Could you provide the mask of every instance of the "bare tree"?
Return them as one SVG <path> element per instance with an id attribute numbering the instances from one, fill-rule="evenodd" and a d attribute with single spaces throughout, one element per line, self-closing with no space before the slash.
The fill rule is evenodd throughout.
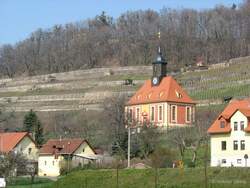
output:
<path id="1" fill-rule="evenodd" d="M 153 61 L 158 43 L 157 37 L 155 35 L 159 27 L 162 31 L 161 44 L 164 54 L 167 54 L 170 70 L 177 70 L 186 65 L 194 65 L 197 57 L 203 57 L 206 63 L 211 64 L 237 57 L 250 55 L 250 41 L 249 34 L 250 28 L 249 1 L 245 1 L 240 5 L 231 7 L 217 6 L 214 9 L 198 11 L 193 9 L 176 9 L 163 8 L 158 12 L 150 10 L 140 11 L 129 11 L 121 14 L 116 20 L 104 12 L 91 19 L 64 25 L 58 25 L 46 30 L 39 29 L 32 33 L 29 38 L 14 45 L 5 45 L 0 48 L 0 75 L 11 77 L 25 74 L 30 75 L 73 70 L 96 67 L 109 66 L 114 64 L 124 66 L 141 64 L 146 65 Z"/>
<path id="2" fill-rule="evenodd" d="M 10 177 L 14 175 L 15 177 L 16 173 L 25 174 L 27 173 L 27 169 L 26 168 L 27 164 L 27 160 L 19 153 L 11 152 L 7 153 L 1 153 L 0 156 L 0 175 L 6 177 L 6 178 Z"/>

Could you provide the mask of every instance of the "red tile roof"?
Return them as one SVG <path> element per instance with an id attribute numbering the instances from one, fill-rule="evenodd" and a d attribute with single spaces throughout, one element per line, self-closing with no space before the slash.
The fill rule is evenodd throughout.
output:
<path id="1" fill-rule="evenodd" d="M 40 150 L 40 154 L 52 154 L 50 155 L 57 154 L 72 154 L 85 142 L 91 147 L 87 140 L 82 139 L 78 138 L 74 139 L 52 139 L 48 140 L 46 144 L 44 144 Z M 94 151 L 93 148 L 92 150 Z"/>
<path id="2" fill-rule="evenodd" d="M 221 114 L 219 116 L 210 127 L 208 130 L 209 135 L 210 134 L 223 133 L 230 133 L 231 130 L 230 121 L 231 116 L 238 110 L 244 114 L 245 116 L 250 118 L 250 98 L 242 100 L 237 100 L 231 101 Z M 220 125 L 221 119 L 222 117 L 226 122 L 227 120 L 226 126 L 223 128 L 222 129 Z M 250 130 L 249 124 L 248 127 L 244 130 Z"/>
<path id="3" fill-rule="evenodd" d="M 30 137 L 28 132 L 8 132 L 4 133 L 0 133 L 0 152 L 7 153 L 14 149 L 18 144 L 21 140 L 27 136 L 34 142 L 32 138 Z"/>
<path id="4" fill-rule="evenodd" d="M 169 101 L 167 102 L 186 103 L 190 103 L 195 104 L 195 103 L 182 88 L 171 76 L 168 76 L 163 78 L 158 86 L 152 86 L 151 81 L 152 80 L 146 80 L 144 84 L 131 98 L 127 104 L 129 105 L 144 104 L 149 103 L 164 102 Z"/>

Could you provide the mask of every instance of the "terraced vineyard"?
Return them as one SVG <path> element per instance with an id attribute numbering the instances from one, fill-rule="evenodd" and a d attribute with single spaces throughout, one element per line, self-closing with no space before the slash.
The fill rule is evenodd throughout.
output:
<path id="1" fill-rule="evenodd" d="M 130 96 L 143 84 L 144 80 L 150 78 L 152 70 L 151 66 L 135 66 L 133 67 L 101 68 L 97 69 L 83 70 L 39 76 L 0 80 L 0 103 L 6 105 L 6 110 L 25 111 L 32 109 L 39 111 L 62 111 L 88 109 L 101 110 L 101 104 L 106 98 L 121 94 L 129 95 Z M 215 68 L 212 68 L 208 70 L 184 72 L 173 75 L 177 80 L 198 103 L 198 105 L 205 106 L 209 104 L 221 104 L 223 96 L 244 97 L 250 96 L 250 68 L 250 57 L 234 59 Z M 133 79 L 133 85 L 125 85 L 125 79 Z"/>

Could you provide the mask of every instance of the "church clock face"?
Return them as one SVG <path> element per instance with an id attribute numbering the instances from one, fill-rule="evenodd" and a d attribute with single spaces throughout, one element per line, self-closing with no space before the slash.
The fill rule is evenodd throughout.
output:
<path id="1" fill-rule="evenodd" d="M 158 78 L 157 77 L 153 77 L 152 83 L 154 84 L 152 85 L 157 85 L 158 83 Z"/>

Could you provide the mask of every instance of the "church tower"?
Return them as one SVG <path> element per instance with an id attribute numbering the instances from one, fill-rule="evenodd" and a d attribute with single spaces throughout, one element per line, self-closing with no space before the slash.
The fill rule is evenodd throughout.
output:
<path id="1" fill-rule="evenodd" d="M 167 63 L 162 54 L 160 44 L 159 44 L 157 57 L 155 61 L 152 63 L 153 67 L 153 75 L 151 79 L 151 82 L 152 86 L 156 86 L 159 85 L 162 79 L 162 78 L 166 76 L 167 68 L 166 69 Z M 158 36 L 159 42 L 160 40 L 160 33 L 159 31 Z"/>

